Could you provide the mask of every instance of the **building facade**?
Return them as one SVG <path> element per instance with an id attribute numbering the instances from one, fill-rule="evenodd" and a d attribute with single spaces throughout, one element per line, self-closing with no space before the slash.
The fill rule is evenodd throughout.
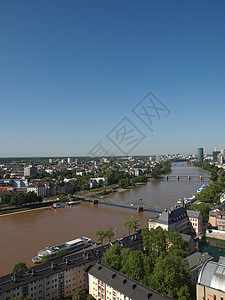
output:
<path id="1" fill-rule="evenodd" d="M 192 284 L 196 284 L 197 283 L 199 274 L 201 269 L 205 262 L 210 261 L 208 260 L 213 260 L 213 257 L 205 253 L 196 252 L 187 257 L 188 262 L 190 271 L 191 271 L 191 276 Z"/>
<path id="2" fill-rule="evenodd" d="M 95 299 L 102 300 L 143 300 L 150 299 L 154 300 L 173 299 L 165 294 L 158 293 L 153 290 L 122 274 L 111 268 L 99 264 L 95 264 L 89 271 L 88 274 L 89 288 L 89 292 Z"/>
<path id="3" fill-rule="evenodd" d="M 198 148 L 197 150 L 198 158 L 198 162 L 203 162 L 203 148 Z"/>
<path id="4" fill-rule="evenodd" d="M 24 177 L 29 177 L 33 175 L 36 175 L 37 173 L 37 168 L 31 165 L 29 166 L 24 168 Z"/>
<path id="5" fill-rule="evenodd" d="M 35 192 L 37 196 L 44 197 L 46 196 L 46 191 L 45 184 L 40 182 L 41 183 L 36 183 L 31 185 L 27 187 L 27 192 Z"/>
<path id="6" fill-rule="evenodd" d="M 203 265 L 198 278 L 198 282 L 196 286 L 196 299 L 199 300 L 221 300 L 225 299 L 225 266 L 224 262 L 220 260 L 217 264 L 217 262 L 209 261 L 207 262 Z"/>
<path id="7" fill-rule="evenodd" d="M 203 218 L 201 212 L 193 210 L 187 210 L 187 213 L 189 221 L 189 231 L 194 232 L 198 235 L 199 233 L 203 233 Z"/>
<path id="8" fill-rule="evenodd" d="M 31 296 L 32 300 L 54 300 L 67 298 L 72 296 L 76 289 L 88 289 L 88 270 L 99 261 L 103 254 L 111 245 L 97 246 L 94 249 L 86 250 L 63 257 L 55 259 L 53 261 L 35 266 L 31 268 L 20 271 L 15 274 L 11 274 L 0 277 L 0 300 L 10 300 L 23 294 L 25 296 Z M 137 248 L 142 239 L 141 234 L 138 233 L 133 235 L 125 237 L 118 241 L 118 242 L 121 247 L 138 249 Z"/>
<path id="9" fill-rule="evenodd" d="M 184 207 L 180 207 L 173 210 L 169 211 L 167 211 L 167 210 L 161 213 L 157 218 L 148 220 L 148 224 L 149 230 L 153 228 L 154 229 L 155 229 L 160 226 L 161 227 L 165 230 L 170 230 L 174 232 L 184 233 L 188 232 L 189 226 L 189 222 L 187 212 L 185 208 Z"/>
<path id="10" fill-rule="evenodd" d="M 209 222 L 208 222 L 210 227 L 213 227 L 221 231 L 225 231 L 225 211 L 221 210 L 216 210 L 218 211 L 210 211 L 209 216 Z"/>

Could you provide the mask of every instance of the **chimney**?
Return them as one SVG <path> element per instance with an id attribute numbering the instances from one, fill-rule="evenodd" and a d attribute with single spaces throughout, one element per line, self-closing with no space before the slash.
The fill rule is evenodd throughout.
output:
<path id="1" fill-rule="evenodd" d="M 123 283 L 124 285 L 127 281 L 127 279 L 123 279 Z"/>
<path id="2" fill-rule="evenodd" d="M 137 285 L 138 284 L 133 284 L 132 287 L 132 289 L 135 289 Z"/>
<path id="3" fill-rule="evenodd" d="M 113 279 L 117 276 L 116 275 L 114 272 L 112 275 L 112 279 Z"/>

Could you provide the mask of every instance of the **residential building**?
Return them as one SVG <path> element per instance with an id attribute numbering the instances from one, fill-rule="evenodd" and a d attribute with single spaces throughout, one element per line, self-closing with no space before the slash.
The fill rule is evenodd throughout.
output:
<path id="1" fill-rule="evenodd" d="M 32 300 L 50 300 L 63 299 L 72 295 L 76 289 L 87 289 L 87 269 L 96 262 L 97 258 L 93 251 L 87 251 L 84 253 L 80 253 L 73 255 L 68 258 L 60 258 L 46 264 L 43 264 L 26 270 L 20 271 L 15 274 L 11 274 L 0 278 L 0 300 L 9 300 L 15 297 L 23 294 L 25 296 L 31 296 Z"/>
<path id="2" fill-rule="evenodd" d="M 108 178 L 106 177 L 99 177 L 95 178 L 90 178 L 90 188 L 92 188 L 96 186 L 96 183 L 100 184 L 98 183 L 102 182 L 104 186 L 108 186 Z"/>
<path id="3" fill-rule="evenodd" d="M 223 192 L 220 197 L 220 201 L 221 203 L 225 201 L 225 192 Z"/>
<path id="4" fill-rule="evenodd" d="M 170 230 L 174 232 L 177 232 L 184 233 L 188 232 L 189 225 L 188 216 L 185 208 L 184 207 L 180 207 L 173 210 L 168 211 L 166 210 L 161 213 L 157 218 L 148 220 L 148 224 L 149 230 L 152 228 L 154 229 L 160 226 L 161 227 L 166 230 Z"/>
<path id="5" fill-rule="evenodd" d="M 199 233 L 203 233 L 203 218 L 201 212 L 200 212 L 196 210 L 187 210 L 187 213 L 189 221 L 189 231 L 194 232 L 198 235 Z"/>
<path id="6" fill-rule="evenodd" d="M 218 210 L 210 211 L 209 216 L 209 223 L 208 221 L 209 227 L 213 227 L 216 228 L 221 231 L 225 231 L 225 211 L 216 209 Z"/>
<path id="7" fill-rule="evenodd" d="M 45 184 L 40 182 L 32 184 L 27 187 L 27 192 L 34 192 L 38 195 L 37 196 L 43 197 L 46 196 L 46 191 Z"/>
<path id="8" fill-rule="evenodd" d="M 103 254 L 110 246 L 109 245 L 99 246 L 93 249 L 87 250 L 56 259 L 48 263 L 42 264 L 20 271 L 15 274 L 11 274 L 1 277 L 0 278 L 0 300 L 10 300 L 23 294 L 25 296 L 31 296 L 32 300 L 50 300 L 63 299 L 72 296 L 76 289 L 88 289 L 88 272 L 91 266 L 95 265 L 96 262 L 100 260 Z M 142 239 L 141 234 L 137 233 L 130 236 L 125 237 L 118 241 L 119 245 L 126 248 L 137 249 Z"/>
<path id="9" fill-rule="evenodd" d="M 140 176 L 144 174 L 143 169 L 139 168 L 134 168 L 129 170 L 130 175 L 131 175 L 135 177 Z"/>
<path id="10" fill-rule="evenodd" d="M 199 300 L 205 299 L 206 300 L 221 300 L 225 299 L 225 264 L 223 260 L 224 259 L 220 259 L 218 263 L 213 261 L 208 261 L 203 265 L 198 278 L 198 282 L 196 286 L 196 299 Z"/>
<path id="11" fill-rule="evenodd" d="M 33 175 L 36 175 L 37 173 L 37 168 L 32 165 L 29 166 L 24 168 L 24 177 L 29 177 Z"/>
<path id="12" fill-rule="evenodd" d="M 164 294 L 157 293 L 157 292 L 151 289 L 124 275 L 113 269 L 99 264 L 95 264 L 88 272 L 89 292 L 95 299 L 120 300 L 143 300 L 150 299 L 155 300 L 172 299 L 172 298 Z"/>
<path id="13" fill-rule="evenodd" d="M 197 283 L 199 274 L 202 267 L 204 263 L 210 260 L 214 260 L 212 259 L 214 258 L 206 253 L 195 252 L 187 257 L 188 262 L 190 271 L 191 271 L 191 276 L 192 284 L 196 284 Z"/>
<path id="14" fill-rule="evenodd" d="M 197 149 L 198 157 L 198 162 L 203 162 L 203 148 L 199 148 Z"/>

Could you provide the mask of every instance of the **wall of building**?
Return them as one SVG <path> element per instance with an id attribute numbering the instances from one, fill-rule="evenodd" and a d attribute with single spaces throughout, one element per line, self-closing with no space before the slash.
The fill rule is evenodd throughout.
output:
<path id="1" fill-rule="evenodd" d="M 224 292 L 217 290 L 213 289 L 209 287 L 197 284 L 196 287 L 196 300 L 218 300 L 225 299 L 225 292 Z"/>

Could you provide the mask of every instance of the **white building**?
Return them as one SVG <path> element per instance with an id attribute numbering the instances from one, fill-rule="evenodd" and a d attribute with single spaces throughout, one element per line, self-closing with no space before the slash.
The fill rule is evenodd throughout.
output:
<path id="1" fill-rule="evenodd" d="M 33 175 L 36 175 L 37 173 L 37 168 L 31 165 L 29 166 L 24 168 L 24 175 L 25 177 L 29 177 Z"/>
<path id="2" fill-rule="evenodd" d="M 187 214 L 189 219 L 189 230 L 198 234 L 203 232 L 203 220 L 201 212 L 193 210 L 187 210 Z"/>
<path id="3" fill-rule="evenodd" d="M 173 299 L 165 294 L 162 295 L 130 278 L 120 273 L 113 269 L 103 266 L 99 264 L 95 264 L 88 272 L 89 292 L 95 299 L 120 300 L 142 300 L 149 299 L 154 300 Z"/>
<path id="4" fill-rule="evenodd" d="M 42 183 L 35 183 L 37 184 L 33 184 L 27 187 L 27 192 L 34 192 L 38 195 L 37 196 L 43 197 L 46 196 L 46 189 L 44 184 Z"/>
<path id="5" fill-rule="evenodd" d="M 102 182 L 104 186 L 108 186 L 108 178 L 106 177 L 100 177 L 96 178 L 90 178 L 90 188 L 92 188 L 96 186 L 96 182 L 97 183 L 99 184 L 102 180 Z"/>

